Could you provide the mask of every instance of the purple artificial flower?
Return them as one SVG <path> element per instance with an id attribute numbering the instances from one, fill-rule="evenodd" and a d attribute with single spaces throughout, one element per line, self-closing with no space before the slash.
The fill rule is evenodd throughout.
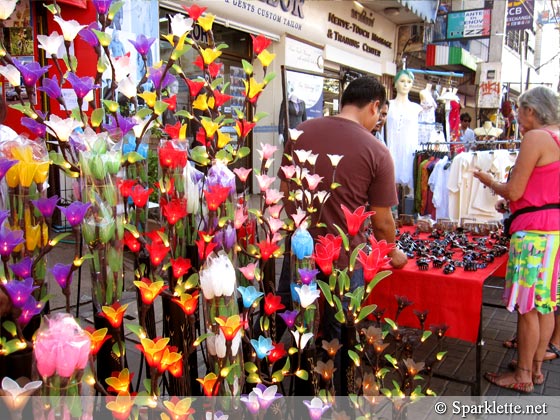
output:
<path id="1" fill-rule="evenodd" d="M 3 226 L 0 229 L 0 255 L 4 257 L 8 257 L 17 246 L 25 241 L 23 237 L 25 233 L 21 230 L 15 230 L 13 231 Z"/>
<path id="2" fill-rule="evenodd" d="M 15 276 L 23 279 L 24 278 L 32 277 L 32 270 L 33 260 L 28 256 L 21 260 L 17 263 L 8 265 Z"/>
<path id="3" fill-rule="evenodd" d="M 24 280 L 11 280 L 5 284 L 5 288 L 9 295 L 14 306 L 18 308 L 23 308 L 29 298 L 34 290 L 38 288 L 38 286 L 34 286 L 34 281 L 32 277 L 29 277 Z"/>
<path id="4" fill-rule="evenodd" d="M 4 158 L 0 158 L 0 181 L 2 180 L 10 168 L 18 162 L 17 160 L 12 160 Z"/>
<path id="5" fill-rule="evenodd" d="M 332 405 L 328 403 L 324 403 L 319 397 L 314 397 L 311 401 L 305 400 L 303 402 L 308 408 L 309 415 L 312 420 L 320 420 L 322 416 Z"/>
<path id="6" fill-rule="evenodd" d="M 52 79 L 46 78 L 43 79 L 42 86 L 37 89 L 44 92 L 52 99 L 58 100 L 62 95 L 61 89 L 58 82 L 56 75 Z"/>
<path id="7" fill-rule="evenodd" d="M 22 117 L 21 120 L 21 124 L 29 129 L 35 136 L 43 138 L 46 134 L 46 126 L 29 117 Z"/>
<path id="8" fill-rule="evenodd" d="M 163 74 L 165 67 L 163 66 L 159 68 L 149 67 L 149 74 L 148 78 L 152 81 L 156 90 L 160 90 L 164 89 L 168 86 L 174 81 L 176 80 L 175 77 L 168 72 L 167 72 L 163 78 Z"/>
<path id="9" fill-rule="evenodd" d="M 155 38 L 149 38 L 147 37 L 143 34 L 139 34 L 134 42 L 134 40 L 129 40 L 129 41 L 135 48 L 140 55 L 144 57 L 149 53 L 151 47 L 155 40 Z"/>
<path id="10" fill-rule="evenodd" d="M 206 180 L 208 187 L 218 185 L 222 187 L 229 187 L 231 193 L 236 191 L 236 178 L 234 173 L 226 166 L 223 164 L 219 163 L 211 166 L 208 171 Z"/>
<path id="11" fill-rule="evenodd" d="M 1 227 L 4 221 L 8 216 L 9 214 L 9 210 L 0 210 L 0 225 Z"/>
<path id="12" fill-rule="evenodd" d="M 117 117 L 116 121 L 113 116 L 109 116 L 109 123 L 103 123 L 103 127 L 110 135 L 114 135 L 120 133 L 124 136 L 137 124 L 133 118 L 129 117 L 124 117 L 119 113 L 117 113 Z"/>
<path id="13" fill-rule="evenodd" d="M 292 328 L 295 324 L 296 319 L 299 312 L 299 311 L 295 310 L 289 311 L 291 310 L 287 310 L 285 311 L 279 314 L 279 315 L 284 321 L 288 327 L 288 328 Z"/>
<path id="14" fill-rule="evenodd" d="M 28 324 L 31 319 L 36 315 L 40 314 L 44 306 L 44 302 L 38 302 L 34 297 L 30 295 L 29 297 L 21 309 L 22 309 L 21 315 L 18 319 L 19 324 L 23 327 Z"/>
<path id="15" fill-rule="evenodd" d="M 228 225 L 225 229 L 222 229 L 216 232 L 213 242 L 218 244 L 222 248 L 226 251 L 232 250 L 236 242 L 237 238 L 235 229 L 232 225 Z"/>
<path id="16" fill-rule="evenodd" d="M 319 269 L 312 269 L 300 268 L 298 270 L 302 284 L 306 285 L 310 285 L 313 280 L 314 280 L 316 275 L 319 273 Z"/>
<path id="17" fill-rule="evenodd" d="M 19 70 L 22 76 L 24 85 L 28 87 L 31 87 L 35 85 L 40 77 L 47 72 L 50 66 L 41 67 L 39 63 L 36 62 L 24 63 L 21 62 L 15 58 L 11 58 L 15 67 Z"/>
<path id="18" fill-rule="evenodd" d="M 56 281 L 62 289 L 69 287 L 72 281 L 72 268 L 73 264 L 65 264 L 57 263 L 52 267 L 51 272 Z"/>
<path id="19" fill-rule="evenodd" d="M 42 215 L 46 218 L 50 218 L 53 213 L 59 198 L 56 194 L 51 197 L 47 198 L 42 198 L 35 200 L 31 200 L 33 204 Z"/>
<path id="20" fill-rule="evenodd" d="M 71 72 L 67 75 L 67 80 L 71 83 L 72 87 L 76 94 L 78 98 L 82 99 L 87 96 L 89 92 L 100 87 L 100 85 L 94 83 L 94 78 L 89 76 L 83 77 L 79 77 Z"/>
<path id="21" fill-rule="evenodd" d="M 110 7 L 113 0 L 93 0 L 93 3 L 96 10 L 98 14 L 106 14 L 108 11 Z"/>
<path id="22" fill-rule="evenodd" d="M 95 47 L 99 46 L 99 40 L 97 36 L 93 31 L 93 29 L 98 30 L 100 30 L 100 26 L 99 26 L 98 22 L 93 22 L 90 24 L 85 28 L 80 31 L 79 34 L 82 39 L 91 46 L 95 48 Z"/>
<path id="23" fill-rule="evenodd" d="M 84 203 L 76 201 L 67 206 L 68 207 L 58 206 L 58 207 L 67 219 L 70 226 L 74 227 L 80 224 L 83 220 L 87 211 L 91 205 L 91 203 Z"/>
<path id="24" fill-rule="evenodd" d="M 260 407 L 263 410 L 267 410 L 274 401 L 280 398 L 282 398 L 282 394 L 276 392 L 278 386 L 274 385 L 268 387 L 265 385 L 260 383 L 252 390 L 257 395 Z"/>

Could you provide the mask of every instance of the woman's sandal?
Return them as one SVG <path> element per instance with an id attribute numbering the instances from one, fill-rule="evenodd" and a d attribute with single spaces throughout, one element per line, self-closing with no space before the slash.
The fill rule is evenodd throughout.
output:
<path id="1" fill-rule="evenodd" d="M 543 362 L 550 362 L 556 359 L 560 358 L 560 349 L 550 342 L 549 345 L 547 349 L 543 358 Z M 517 361 L 518 360 L 514 359 L 509 362 L 508 367 L 511 370 L 515 370 L 517 367 Z M 546 353 L 552 354 L 547 356 L 548 355 Z"/>
<path id="2" fill-rule="evenodd" d="M 542 373 L 538 374 L 532 374 L 532 378 L 534 386 L 535 385 L 541 385 L 544 383 L 545 379 L 544 375 L 545 374 Z M 517 368 L 517 360 L 513 360 L 508 364 L 508 368 L 514 372 Z"/>
<path id="3" fill-rule="evenodd" d="M 503 344 L 504 347 L 509 349 L 516 348 L 517 348 L 517 337 L 515 336 L 509 340 L 504 341 Z"/>
<path id="4" fill-rule="evenodd" d="M 484 376 L 487 381 L 494 385 L 502 388 L 514 390 L 521 393 L 532 393 L 534 390 L 534 386 L 533 382 L 512 383 L 507 385 L 503 384 L 497 384 L 497 380 L 500 376 L 500 374 L 488 372 L 486 372 Z"/>

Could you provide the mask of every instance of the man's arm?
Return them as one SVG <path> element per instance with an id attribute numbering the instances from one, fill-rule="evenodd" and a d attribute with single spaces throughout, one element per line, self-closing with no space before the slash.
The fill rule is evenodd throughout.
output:
<path id="1" fill-rule="evenodd" d="M 376 213 L 371 217 L 373 231 L 374 235 L 377 240 L 385 240 L 389 243 L 395 243 L 395 234 L 396 228 L 394 219 L 390 207 L 376 207 L 372 206 L 371 209 Z M 401 268 L 407 264 L 408 260 L 405 254 L 400 249 L 396 248 L 388 254 L 391 259 L 391 265 L 395 268 Z"/>

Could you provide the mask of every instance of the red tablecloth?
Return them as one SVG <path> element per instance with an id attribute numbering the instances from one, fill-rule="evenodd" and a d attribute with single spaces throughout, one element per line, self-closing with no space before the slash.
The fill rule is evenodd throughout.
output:
<path id="1" fill-rule="evenodd" d="M 418 270 L 415 259 L 411 259 L 403 269 L 393 270 L 393 274 L 380 282 L 373 290 L 370 302 L 377 304 L 379 309 L 386 309 L 384 316 L 394 320 L 397 308 L 397 302 L 395 295 L 406 297 L 414 303 L 402 311 L 397 321 L 399 325 L 420 328 L 420 324 L 413 310 L 422 311 L 428 310 L 425 326 L 444 324 L 448 325 L 447 336 L 475 343 L 477 339 L 478 330 L 481 314 L 483 284 L 485 280 L 506 265 L 507 259 L 507 254 L 497 258 L 484 269 L 480 269 L 474 272 L 467 272 L 459 266 L 453 274 L 445 275 L 442 269 L 435 269 L 431 267 L 427 272 Z"/>

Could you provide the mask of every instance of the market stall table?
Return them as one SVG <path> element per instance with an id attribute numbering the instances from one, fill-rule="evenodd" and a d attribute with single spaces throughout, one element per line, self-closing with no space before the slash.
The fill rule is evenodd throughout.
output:
<path id="1" fill-rule="evenodd" d="M 420 328 L 420 323 L 414 311 L 428 311 L 425 327 L 444 324 L 448 326 L 446 336 L 476 344 L 476 375 L 475 382 L 462 380 L 458 378 L 444 378 L 471 385 L 473 395 L 479 395 L 481 375 L 481 364 L 483 287 L 486 280 L 497 272 L 503 273 L 503 267 L 507 262 L 507 253 L 495 258 L 494 262 L 488 263 L 487 267 L 476 271 L 466 271 L 461 267 L 457 267 L 454 273 L 445 275 L 442 269 L 433 268 L 431 264 L 428 270 L 422 271 L 417 267 L 415 259 L 410 259 L 408 264 L 404 268 L 392 270 L 392 275 L 383 280 L 373 289 L 371 302 L 377 304 L 379 309 L 385 309 L 384 316 L 394 320 L 398 305 L 396 296 L 405 297 L 414 303 L 399 314 L 398 325 L 416 328 Z M 462 251 L 455 253 L 454 259 L 461 259 Z M 420 239 L 426 239 L 428 234 L 421 234 Z"/>

